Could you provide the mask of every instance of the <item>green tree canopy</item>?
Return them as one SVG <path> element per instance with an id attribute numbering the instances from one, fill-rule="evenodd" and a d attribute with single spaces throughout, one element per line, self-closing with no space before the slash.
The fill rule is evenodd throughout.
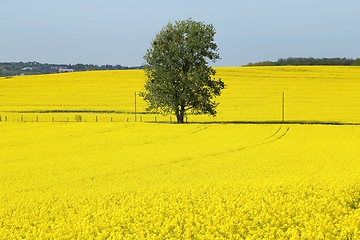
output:
<path id="1" fill-rule="evenodd" d="M 139 94 L 149 103 L 148 111 L 159 111 L 165 114 L 175 114 L 177 118 L 178 123 L 183 123 L 187 112 L 194 114 L 206 114 L 215 116 L 217 104 L 212 98 L 221 95 L 221 90 L 225 88 L 224 82 L 220 79 L 215 79 L 216 71 L 210 66 L 208 66 L 208 60 L 215 62 L 220 58 L 217 45 L 214 41 L 215 30 L 212 24 L 207 24 L 189 19 L 184 21 L 177 21 L 173 24 L 169 23 L 159 32 L 151 43 L 151 47 L 144 57 L 145 63 L 144 68 L 147 78 L 145 85 L 145 90 Z"/>

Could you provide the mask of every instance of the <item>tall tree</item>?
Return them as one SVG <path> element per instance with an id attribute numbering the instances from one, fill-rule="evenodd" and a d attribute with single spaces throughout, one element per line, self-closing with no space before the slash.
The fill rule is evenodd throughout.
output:
<path id="1" fill-rule="evenodd" d="M 144 68 L 147 78 L 145 85 L 145 90 L 139 94 L 149 103 L 147 111 L 159 111 L 164 114 L 175 114 L 177 118 L 177 123 L 183 123 L 187 112 L 194 114 L 206 114 L 215 116 L 217 104 L 212 98 L 220 95 L 225 86 L 224 82 L 220 79 L 215 79 L 216 71 L 210 66 L 208 66 L 208 60 L 215 62 L 220 58 L 217 45 L 214 41 L 214 36 L 216 32 L 213 25 L 195 21 L 191 19 L 183 21 L 177 21 L 173 24 L 169 23 L 159 32 L 151 43 L 151 47 L 144 57 L 145 62 Z"/>

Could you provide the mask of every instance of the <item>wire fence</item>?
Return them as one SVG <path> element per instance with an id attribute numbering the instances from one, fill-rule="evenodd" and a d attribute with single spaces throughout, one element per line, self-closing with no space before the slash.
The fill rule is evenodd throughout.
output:
<path id="1" fill-rule="evenodd" d="M 317 123 L 321 122 L 336 123 L 360 123 L 360 99 L 354 98 L 353 95 L 340 95 L 332 96 L 328 93 L 324 95 L 291 93 L 282 92 L 280 93 L 249 93 L 245 94 L 241 93 L 220 100 L 217 117 L 187 115 L 185 122 L 254 122 L 268 122 L 285 123 L 298 122 Z M 160 114 L 152 114 L 145 112 L 141 112 L 142 108 L 136 113 L 136 105 L 134 111 L 130 112 L 112 111 L 108 110 L 98 111 L 65 110 L 31 111 L 0 111 L 0 122 L 165 122 L 170 123 L 178 121 L 174 115 L 164 116 Z"/>
<path id="2" fill-rule="evenodd" d="M 12 113 L 8 114 L 4 114 L 0 115 L 0 122 L 171 122 L 176 122 L 176 118 L 173 116 L 166 116 L 150 114 L 143 114 L 145 115 L 137 114 L 119 114 L 110 114 L 112 115 L 104 114 L 75 114 L 71 113 L 67 114 L 66 113 L 49 115 L 50 114 L 37 114 Z"/>

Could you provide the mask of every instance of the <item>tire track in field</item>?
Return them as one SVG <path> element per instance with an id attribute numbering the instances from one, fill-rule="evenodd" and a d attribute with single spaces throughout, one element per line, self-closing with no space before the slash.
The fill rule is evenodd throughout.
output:
<path id="1" fill-rule="evenodd" d="M 114 127 L 114 126 L 103 128 L 105 129 L 96 129 L 88 130 L 90 129 L 85 129 L 81 131 L 71 132 L 72 131 L 66 132 L 69 134 L 62 134 L 60 135 L 55 139 L 60 140 L 65 140 L 81 138 L 87 138 L 91 136 L 102 135 L 108 133 L 110 133 L 125 129 L 133 127 L 130 125 L 126 126 L 122 125 L 124 126 L 118 126 Z"/>
<path id="2" fill-rule="evenodd" d="M 290 127 L 286 127 L 280 126 L 274 133 L 267 137 L 258 141 L 252 142 L 238 148 L 226 151 L 216 152 L 218 153 L 211 153 L 201 156 L 200 157 L 200 158 L 204 157 L 217 156 L 231 153 L 244 150 L 249 148 L 256 147 L 263 145 L 269 144 L 271 143 L 279 140 L 286 136 L 286 135 L 290 129 Z"/>
<path id="3" fill-rule="evenodd" d="M 142 171 L 146 171 L 150 169 L 160 169 L 158 168 L 189 162 L 193 162 L 193 164 L 197 164 L 203 162 L 203 158 L 212 157 L 232 153 L 250 148 L 268 144 L 279 140 L 286 136 L 290 129 L 290 127 L 286 127 L 280 126 L 274 133 L 267 137 L 258 141 L 253 142 L 237 148 L 235 149 L 224 151 L 202 155 L 190 157 L 186 157 L 175 160 L 169 162 L 152 165 L 141 167 L 130 169 L 123 171 L 114 172 L 110 175 L 115 175 L 120 174 L 120 175 L 139 172 Z M 109 175 L 107 174 L 101 174 L 96 176 Z"/>
<path id="4" fill-rule="evenodd" d="M 43 128 L 48 126 L 52 124 L 50 123 L 49 123 L 46 125 L 36 125 L 38 126 L 32 125 L 27 125 L 22 123 L 18 123 L 14 122 L 16 123 L 10 125 L 11 127 L 12 128 L 7 128 L 7 125 L 6 128 L 0 128 L 0 134 L 2 135 L 9 132 L 13 133 L 15 131 L 24 131 L 36 129 L 43 129 Z M 3 126 L 5 126 L 4 124 Z"/>
<path id="5" fill-rule="evenodd" d="M 62 146 L 67 140 L 81 139 L 85 138 L 94 137 L 98 135 L 102 136 L 104 134 L 110 133 L 122 130 L 131 127 L 131 124 L 126 126 L 108 127 L 101 129 L 96 129 L 90 130 L 86 129 L 79 131 L 68 131 L 72 128 L 65 128 L 65 131 L 57 132 L 54 136 L 51 133 L 43 135 L 38 138 L 23 142 L 19 143 L 19 139 L 15 139 L 5 148 L 17 148 L 20 143 L 22 148 L 32 146 L 39 146 L 39 144 L 42 146 L 46 146 L 48 138 L 53 142 L 59 142 Z M 41 130 L 46 131 L 49 126 L 51 127 L 55 124 L 49 123 L 49 124 L 36 127 L 21 129 L 15 129 L 22 131 L 24 136 L 26 136 L 21 139 L 29 139 L 28 135 L 26 131 L 30 131 L 34 129 L 41 128 Z M 13 160 L 7 160 L 3 163 L 9 163 L 16 162 L 25 161 L 29 158 L 23 157 L 24 158 Z M 49 153 L 54 154 L 52 155 L 57 155 L 57 153 L 54 149 L 50 149 Z M 0 150 L 4 147 L 0 144 Z M 63 128 L 66 125 L 62 125 Z M 45 126 L 45 130 L 44 129 Z"/>
<path id="6" fill-rule="evenodd" d="M 162 142 L 166 142 L 170 140 L 177 139 L 186 136 L 196 134 L 200 132 L 204 131 L 210 127 L 211 126 L 199 126 L 193 129 L 189 129 L 185 131 L 177 132 L 176 135 L 172 135 L 163 137 L 156 139 L 151 140 L 143 142 L 141 145 L 142 146 L 157 143 Z"/>
<path id="7" fill-rule="evenodd" d="M 286 127 L 280 126 L 276 132 L 268 137 L 262 140 L 251 143 L 239 148 L 239 149 L 233 151 L 238 151 L 246 149 L 252 147 L 260 146 L 266 144 L 277 141 L 286 136 L 286 135 L 290 129 L 290 127 Z"/>

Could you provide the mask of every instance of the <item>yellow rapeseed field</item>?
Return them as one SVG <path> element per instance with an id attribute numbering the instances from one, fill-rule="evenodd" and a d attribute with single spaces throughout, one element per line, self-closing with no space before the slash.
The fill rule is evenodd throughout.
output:
<path id="1" fill-rule="evenodd" d="M 282 93 L 285 92 L 285 121 L 309 122 L 359 123 L 360 97 L 360 67 L 267 67 L 239 68 L 217 68 L 227 88 L 219 99 L 218 117 L 189 116 L 189 121 L 198 123 L 180 125 L 164 123 L 170 118 L 140 113 L 135 124 L 133 115 L 134 93 L 140 91 L 145 79 L 142 71 L 123 71 L 91 72 L 5 78 L 0 78 L 0 138 L 0 239 L 360 239 L 360 125 L 304 124 L 240 124 L 231 122 L 282 121 Z M 138 98 L 138 111 L 143 112 L 146 105 Z M 83 123 L 75 122 L 75 115 L 82 115 Z M 152 123 L 155 116 L 164 122 Z"/>
<path id="2" fill-rule="evenodd" d="M 313 66 L 295 67 L 287 66 L 285 67 L 228 67 L 216 68 L 218 77 L 222 78 L 227 85 L 222 95 L 216 99 L 220 104 L 218 108 L 218 114 L 216 118 L 204 116 L 188 116 L 188 121 L 204 121 L 208 122 L 221 121 L 282 121 L 282 95 L 285 94 L 285 120 L 292 121 L 360 122 L 360 99 L 358 95 L 360 87 L 360 67 L 327 67 Z M 142 90 L 145 82 L 145 76 L 143 70 L 121 70 L 119 71 L 99 71 L 16 77 L 12 78 L 0 78 L 0 115 L 10 121 L 30 121 L 42 121 L 75 121 L 75 116 L 80 114 L 84 121 L 96 121 L 96 114 L 99 121 L 134 121 L 135 99 L 134 94 Z M 170 121 L 170 117 L 145 114 L 146 103 L 137 95 L 137 121 L 155 121 Z M 175 117 L 171 117 L 174 122 Z"/>

